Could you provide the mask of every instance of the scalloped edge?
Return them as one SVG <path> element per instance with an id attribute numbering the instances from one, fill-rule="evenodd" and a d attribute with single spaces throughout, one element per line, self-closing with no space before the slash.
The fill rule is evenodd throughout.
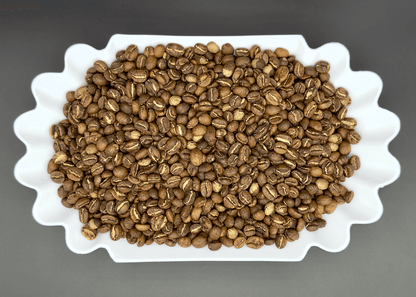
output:
<path id="1" fill-rule="evenodd" d="M 14 131 L 16 135 L 25 145 L 27 150 L 25 154 L 16 164 L 14 171 L 14 175 L 18 182 L 25 186 L 36 190 L 37 196 L 32 211 L 35 220 L 40 224 L 50 226 L 63 226 L 65 229 L 65 236 L 68 248 L 75 253 L 84 254 L 92 252 L 100 248 L 106 249 L 111 258 L 116 262 L 143 262 L 166 261 L 276 261 L 299 261 L 303 260 L 310 248 L 314 246 L 318 247 L 328 252 L 339 252 L 345 249 L 348 245 L 350 241 L 350 231 L 352 224 L 367 224 L 375 222 L 380 218 L 383 212 L 383 207 L 378 192 L 379 189 L 393 183 L 400 175 L 400 165 L 397 159 L 389 152 L 388 147 L 389 143 L 396 137 L 400 130 L 400 119 L 393 113 L 378 106 L 378 100 L 382 90 L 383 84 L 381 78 L 373 72 L 369 71 L 352 71 L 350 67 L 350 55 L 346 47 L 339 43 L 328 43 L 314 49 L 309 47 L 302 35 L 276 35 L 242 36 L 212 36 L 208 37 L 204 36 L 142 35 L 135 35 L 115 34 L 110 39 L 108 43 L 104 49 L 98 50 L 86 44 L 75 44 L 71 46 L 66 50 L 64 59 L 65 63 L 63 72 L 52 72 L 40 74 L 34 78 L 31 85 L 31 89 L 36 101 L 36 108 L 24 113 L 17 118 L 14 123 Z M 42 102 L 35 94 L 34 88 L 38 79 L 43 75 L 63 75 L 70 70 L 69 63 L 70 56 L 69 53 L 77 46 L 87 47 L 91 50 L 99 52 L 104 52 L 110 49 L 116 43 L 118 39 L 127 37 L 156 38 L 163 40 L 175 38 L 186 38 L 198 41 L 205 39 L 214 39 L 220 44 L 234 38 L 243 38 L 253 40 L 267 38 L 276 38 L 280 37 L 298 39 L 299 45 L 316 52 L 322 50 L 325 46 L 338 45 L 346 54 L 345 67 L 346 71 L 352 73 L 367 73 L 374 76 L 378 79 L 380 87 L 377 93 L 375 101 L 376 107 L 379 112 L 384 112 L 391 116 L 395 128 L 385 140 L 382 147 L 384 152 L 393 164 L 391 169 L 393 173 L 392 177 L 386 181 L 377 184 L 374 188 L 375 194 L 380 211 L 370 220 L 352 220 L 347 224 L 346 235 L 344 242 L 336 248 L 327 248 L 321 244 L 316 242 L 309 242 L 297 256 L 288 257 L 262 258 L 260 254 L 255 257 L 239 257 L 225 258 L 216 253 L 211 257 L 207 258 L 202 256 L 190 258 L 161 257 L 134 259 L 127 259 L 116 255 L 112 248 L 104 243 L 97 243 L 88 248 L 81 250 L 75 247 L 69 239 L 69 232 L 70 226 L 64 222 L 57 224 L 51 224 L 41 219 L 35 211 L 36 204 L 41 191 L 38 186 L 26 182 L 20 177 L 23 171 L 20 167 L 32 152 L 33 144 L 22 136 L 20 132 L 24 118 L 37 111 Z"/>

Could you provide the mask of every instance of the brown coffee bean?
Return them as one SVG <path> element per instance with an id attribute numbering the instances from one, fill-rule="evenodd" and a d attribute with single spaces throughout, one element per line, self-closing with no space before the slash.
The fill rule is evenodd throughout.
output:
<path id="1" fill-rule="evenodd" d="M 294 229 L 288 229 L 287 231 L 286 229 L 285 235 L 288 241 L 292 242 L 298 239 L 299 237 L 299 232 Z"/>
<path id="2" fill-rule="evenodd" d="M 318 205 L 322 205 L 324 206 L 328 205 L 332 202 L 332 198 L 326 195 L 321 195 L 316 198 L 316 201 Z"/>
<path id="3" fill-rule="evenodd" d="M 103 215 L 101 218 L 102 223 L 105 224 L 109 224 L 113 225 L 118 224 L 119 220 L 118 218 L 112 215 Z"/>
<path id="4" fill-rule="evenodd" d="M 358 156 L 354 155 L 349 159 L 349 162 L 352 166 L 354 170 L 356 170 L 360 169 L 361 165 L 360 164 L 360 160 Z"/>
<path id="5" fill-rule="evenodd" d="M 182 247 L 187 248 L 185 247 L 190 247 L 192 243 L 191 244 L 191 239 L 188 237 L 182 237 L 178 239 L 178 244 Z"/>
<path id="6" fill-rule="evenodd" d="M 235 195 L 229 194 L 224 197 L 223 203 L 226 208 L 233 209 L 237 207 L 238 205 L 238 199 Z"/>
<path id="7" fill-rule="evenodd" d="M 264 196 L 268 199 L 273 201 L 274 200 L 278 197 L 278 193 L 276 189 L 276 188 L 269 184 L 265 184 L 262 188 L 262 192 Z"/>
<path id="8" fill-rule="evenodd" d="M 212 41 L 207 44 L 207 49 L 210 53 L 215 54 L 219 52 L 220 50 L 219 46 L 214 42 L 213 43 Z"/>
<path id="9" fill-rule="evenodd" d="M 119 167 L 114 168 L 113 172 L 114 176 L 118 177 L 119 178 L 123 178 L 127 177 L 128 173 L 128 171 L 126 167 L 122 166 L 117 166 Z"/>
<path id="10" fill-rule="evenodd" d="M 96 70 L 97 71 L 103 73 L 108 70 L 108 68 L 107 64 L 103 61 L 99 60 L 99 61 L 94 62 L 94 67 Z"/>
<path id="11" fill-rule="evenodd" d="M 321 178 L 316 180 L 316 184 L 319 190 L 324 190 L 328 189 L 329 183 L 326 179 Z"/>
<path id="12" fill-rule="evenodd" d="M 308 232 L 313 232 L 318 230 L 319 228 L 319 223 L 315 221 L 313 221 L 306 224 L 306 230 L 310 231 Z"/>
<path id="13" fill-rule="evenodd" d="M 347 141 L 352 144 L 356 144 L 361 140 L 361 136 L 356 132 L 354 131 L 352 131 L 347 134 Z"/>
<path id="14" fill-rule="evenodd" d="M 285 58 L 289 56 L 289 54 L 288 50 L 287 50 L 283 48 L 277 48 L 275 51 L 276 56 L 279 58 Z"/>
<path id="15" fill-rule="evenodd" d="M 260 237 L 256 236 L 250 236 L 252 237 L 248 237 L 246 241 L 246 245 L 250 248 L 254 249 L 258 249 L 262 247 L 264 244 L 264 239 Z"/>
<path id="16" fill-rule="evenodd" d="M 222 243 L 220 242 L 210 242 L 209 244 L 208 242 L 208 247 L 211 251 L 215 251 L 219 250 L 222 246 Z"/>
<path id="17" fill-rule="evenodd" d="M 84 175 L 83 171 L 81 169 L 73 167 L 73 168 L 68 169 L 67 174 L 68 178 L 74 181 L 81 181 Z"/>
<path id="18" fill-rule="evenodd" d="M 117 241 L 121 239 L 123 235 L 123 231 L 120 225 L 113 225 L 110 230 L 110 237 L 113 241 Z"/>
<path id="19" fill-rule="evenodd" d="M 57 164 L 52 160 L 50 160 L 48 164 L 47 169 L 48 174 L 52 174 L 51 173 L 58 170 L 60 166 Z"/>
<path id="20" fill-rule="evenodd" d="M 330 69 L 330 64 L 328 62 L 324 61 L 319 61 L 315 64 L 315 68 L 318 73 L 328 73 Z"/>
<path id="21" fill-rule="evenodd" d="M 58 171 L 53 171 L 50 175 L 51 178 L 53 182 L 62 184 L 65 180 L 65 176 L 62 172 Z"/>
<path id="22" fill-rule="evenodd" d="M 236 237 L 238 238 L 234 239 L 234 247 L 238 249 L 242 248 L 246 243 L 246 241 L 245 237 Z"/>
<path id="23" fill-rule="evenodd" d="M 220 238 L 220 242 L 226 247 L 233 247 L 234 243 L 235 242 L 231 239 L 225 236 L 224 236 Z"/>
<path id="24" fill-rule="evenodd" d="M 198 236 L 193 239 L 192 240 L 192 245 L 196 248 L 201 248 L 207 245 L 208 242 L 206 237 L 200 236 Z"/>
<path id="25" fill-rule="evenodd" d="M 201 195 L 204 197 L 210 197 L 212 193 L 212 183 L 210 181 L 206 180 L 202 182 L 200 186 Z"/>
<path id="26" fill-rule="evenodd" d="M 196 166 L 200 166 L 204 161 L 204 156 L 202 152 L 198 149 L 193 149 L 190 153 L 190 159 L 193 165 Z"/>
<path id="27" fill-rule="evenodd" d="M 351 146 L 349 142 L 345 141 L 343 141 L 339 146 L 339 152 L 343 155 L 348 155 L 351 151 Z"/>
<path id="28" fill-rule="evenodd" d="M 87 225 L 84 225 L 81 229 L 81 233 L 86 239 L 91 240 L 95 239 L 97 235 L 97 231 L 92 229 Z"/>
<path id="29" fill-rule="evenodd" d="M 286 236 L 282 234 L 277 234 L 275 242 L 277 248 L 282 249 L 286 246 L 287 242 Z"/>
<path id="30" fill-rule="evenodd" d="M 65 163 L 68 159 L 68 157 L 66 153 L 62 151 L 57 152 L 53 157 L 52 160 L 54 163 L 59 165 Z"/>
<path id="31" fill-rule="evenodd" d="M 241 203 L 245 205 L 249 205 L 252 201 L 252 197 L 250 193 L 246 190 L 244 190 L 239 193 L 239 199 Z"/>
<path id="32" fill-rule="evenodd" d="M 345 198 L 345 202 L 350 203 L 352 200 L 354 196 L 354 193 L 352 191 L 348 191 L 345 195 L 344 200 Z"/>
<path id="33" fill-rule="evenodd" d="M 96 230 L 100 233 L 106 233 L 111 229 L 111 225 L 109 224 L 106 224 L 102 225 Z"/>
<path id="34" fill-rule="evenodd" d="M 121 215 L 125 213 L 129 210 L 130 204 L 128 201 L 119 201 L 118 203 L 117 201 L 116 208 L 116 212 Z"/>
<path id="35" fill-rule="evenodd" d="M 166 52 L 170 55 L 174 57 L 179 57 L 183 55 L 185 51 L 184 47 L 178 44 L 174 43 L 169 43 L 171 44 L 167 44 L 166 48 Z"/>

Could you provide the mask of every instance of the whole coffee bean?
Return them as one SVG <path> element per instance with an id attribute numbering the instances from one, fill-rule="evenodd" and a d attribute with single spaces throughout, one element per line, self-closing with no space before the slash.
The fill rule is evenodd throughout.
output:
<path id="1" fill-rule="evenodd" d="M 310 222 L 306 224 L 306 228 L 309 232 L 313 232 L 318 230 L 319 229 L 319 225 L 318 222 L 314 221 L 313 221 L 311 222 Z"/>
<path id="2" fill-rule="evenodd" d="M 269 184 L 265 184 L 262 188 L 262 192 L 265 197 L 270 200 L 274 200 L 278 197 L 278 193 L 276 189 L 276 188 Z"/>
<path id="3" fill-rule="evenodd" d="M 238 199 L 235 195 L 229 194 L 224 197 L 223 203 L 226 208 L 233 209 L 237 207 L 238 205 Z"/>
<path id="4" fill-rule="evenodd" d="M 246 243 L 246 241 L 245 237 L 238 237 L 234 239 L 234 247 L 238 249 L 242 248 Z"/>
<path id="5" fill-rule="evenodd" d="M 109 224 L 114 225 L 118 224 L 119 220 L 118 218 L 112 215 L 103 215 L 101 218 L 102 223 L 105 224 Z"/>
<path id="6" fill-rule="evenodd" d="M 323 190 L 324 190 L 328 189 L 329 183 L 328 181 L 322 178 L 316 180 L 316 184 L 318 188 L 318 189 Z"/>
<path id="7" fill-rule="evenodd" d="M 204 197 L 210 197 L 212 193 L 212 185 L 210 181 L 206 180 L 202 182 L 200 186 L 201 195 Z"/>
<path id="8" fill-rule="evenodd" d="M 233 247 L 234 243 L 235 242 L 231 239 L 227 237 L 224 236 L 220 238 L 220 242 L 226 247 Z"/>
<path id="9" fill-rule="evenodd" d="M 219 250 L 222 246 L 222 243 L 220 242 L 210 242 L 209 244 L 208 242 L 208 247 L 211 251 L 215 251 Z"/>
<path id="10" fill-rule="evenodd" d="M 239 193 L 239 199 L 242 204 L 247 205 L 251 203 L 252 201 L 252 197 L 250 193 L 246 190 L 244 190 Z"/>
<path id="11" fill-rule="evenodd" d="M 68 169 L 67 174 L 68 178 L 74 181 L 81 181 L 84 175 L 83 171 L 81 169 L 73 167 L 73 168 Z"/>
<path id="12" fill-rule="evenodd" d="M 89 227 L 94 230 L 97 230 L 102 224 L 101 220 L 97 218 L 95 218 L 91 219 L 88 223 Z"/>
<path id="13" fill-rule="evenodd" d="M 103 73 L 108 70 L 108 68 L 107 64 L 103 61 L 99 60 L 99 61 L 94 62 L 94 68 L 99 72 Z"/>
<path id="14" fill-rule="evenodd" d="M 113 225 L 110 230 L 110 237 L 113 241 L 117 241 L 121 239 L 122 237 L 123 231 L 120 225 Z"/>
<path id="15" fill-rule="evenodd" d="M 354 131 L 352 131 L 348 133 L 346 137 L 347 137 L 347 141 L 352 144 L 356 144 L 361 140 L 361 136 L 356 132 Z"/>
<path id="16" fill-rule="evenodd" d="M 193 165 L 195 166 L 199 166 L 203 163 L 204 159 L 204 156 L 202 152 L 198 149 L 193 149 L 190 153 L 190 159 Z"/>
<path id="17" fill-rule="evenodd" d="M 345 196 L 345 202 L 350 203 L 352 200 L 354 196 L 354 193 L 351 191 L 350 191 L 346 193 Z"/>
<path id="18" fill-rule="evenodd" d="M 321 195 L 316 198 L 316 201 L 318 205 L 324 205 L 322 206 L 328 205 L 332 202 L 332 198 L 326 195 Z"/>
<path id="19" fill-rule="evenodd" d="M 275 51 L 276 56 L 279 58 L 285 58 L 289 56 L 289 54 L 288 50 L 287 50 L 283 48 L 277 48 Z"/>
<path id="20" fill-rule="evenodd" d="M 166 48 L 166 52 L 170 55 L 174 57 L 179 57 L 183 55 L 185 51 L 184 47 L 178 44 L 174 43 L 169 43 L 171 44 L 167 44 Z"/>
<path id="21" fill-rule="evenodd" d="M 355 155 L 353 156 L 351 156 L 350 160 L 349 158 L 349 162 L 352 166 L 354 170 L 356 170 L 360 169 L 361 166 L 359 157 Z"/>
<path id="22" fill-rule="evenodd" d="M 97 231 L 92 229 L 87 225 L 84 225 L 81 229 L 81 233 L 86 239 L 91 240 L 95 239 L 97 235 Z"/>
<path id="23" fill-rule="evenodd" d="M 188 237 L 182 237 L 178 239 L 178 244 L 182 247 L 187 248 L 185 247 L 190 247 L 192 243 L 190 238 Z"/>
<path id="24" fill-rule="evenodd" d="M 126 201 L 121 201 L 117 202 L 116 207 L 116 212 L 121 215 L 125 213 L 129 210 L 130 204 L 129 202 L 125 200 Z"/>
<path id="25" fill-rule="evenodd" d="M 128 173 L 128 171 L 126 167 L 122 166 L 117 166 L 119 167 L 114 168 L 113 172 L 114 176 L 118 177 L 119 178 L 123 178 L 127 177 Z"/>
<path id="26" fill-rule="evenodd" d="M 330 66 L 328 62 L 324 61 L 319 61 L 315 64 L 315 68 L 318 73 L 328 73 L 330 69 Z"/>
<path id="27" fill-rule="evenodd" d="M 351 146 L 349 142 L 345 141 L 341 142 L 341 143 L 339 147 L 339 152 L 343 155 L 348 155 L 351 151 Z"/>
<path id="28" fill-rule="evenodd" d="M 106 224 L 102 225 L 96 230 L 100 233 L 106 233 L 111 229 L 111 225 L 109 224 Z"/>
<path id="29" fill-rule="evenodd" d="M 287 231 L 286 229 L 285 235 L 287 239 L 287 240 L 292 242 L 298 239 L 299 237 L 299 232 L 294 229 L 288 229 Z"/>
<path id="30" fill-rule="evenodd" d="M 192 240 L 192 245 L 196 248 L 201 248 L 207 245 L 208 242 L 206 237 L 200 236 L 198 236 L 193 239 Z"/>
<path id="31" fill-rule="evenodd" d="M 65 176 L 62 172 L 58 171 L 53 171 L 50 175 L 51 178 L 53 182 L 62 184 L 65 180 Z"/>
<path id="32" fill-rule="evenodd" d="M 214 42 L 209 42 L 207 45 L 207 50 L 212 53 L 215 54 L 219 52 L 220 50 L 219 46 Z"/>
<path id="33" fill-rule="evenodd" d="M 246 245 L 250 248 L 254 249 L 258 249 L 262 247 L 264 244 L 264 239 L 260 237 L 256 236 L 250 236 L 252 237 L 248 237 L 246 241 Z"/>
<path id="34" fill-rule="evenodd" d="M 54 163 L 60 165 L 58 164 L 62 164 L 65 163 L 68 159 L 68 157 L 66 153 L 62 151 L 57 152 L 55 155 L 54 155 L 52 159 Z"/>

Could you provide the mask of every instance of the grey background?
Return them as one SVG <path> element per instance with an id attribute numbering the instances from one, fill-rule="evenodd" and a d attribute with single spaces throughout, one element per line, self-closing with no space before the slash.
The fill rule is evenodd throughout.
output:
<path id="1" fill-rule="evenodd" d="M 416 265 L 414 216 L 415 206 L 414 188 L 416 159 L 414 155 L 415 136 L 414 131 L 416 105 L 414 95 L 416 56 L 414 1 L 287 1 L 154 1 L 88 1 L 35 1 L 42 7 L 35 11 L 0 11 L 0 178 L 0 296 L 111 296 L 119 293 L 132 296 L 264 296 L 269 295 L 292 296 L 414 296 Z M 371 70 L 379 74 L 384 82 L 384 89 L 379 101 L 379 105 L 394 112 L 401 118 L 402 128 L 400 134 L 390 145 L 390 150 L 401 162 L 402 174 L 399 180 L 379 192 L 386 211 L 376 224 L 353 226 L 350 245 L 343 252 L 332 254 L 313 247 L 301 263 L 240 263 L 224 262 L 115 264 L 103 249 L 87 255 L 76 255 L 66 248 L 63 227 L 43 227 L 34 221 L 31 212 L 36 192 L 22 186 L 13 178 L 13 166 L 25 152 L 25 146 L 13 135 L 12 124 L 18 115 L 36 106 L 30 90 L 30 82 L 38 73 L 63 71 L 65 50 L 74 43 L 86 43 L 96 48 L 103 48 L 114 33 L 198 35 L 302 34 L 312 48 L 330 42 L 341 42 L 350 50 L 352 70 Z"/>

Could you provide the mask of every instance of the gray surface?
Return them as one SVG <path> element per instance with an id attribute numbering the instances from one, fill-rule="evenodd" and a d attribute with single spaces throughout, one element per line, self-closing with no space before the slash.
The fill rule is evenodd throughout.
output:
<path id="1" fill-rule="evenodd" d="M 416 142 L 414 130 L 416 43 L 413 31 L 416 25 L 414 14 L 416 6 L 414 1 L 365 1 L 297 1 L 257 1 L 182 1 L 143 1 L 140 8 L 134 0 L 125 4 L 97 2 L 88 4 L 81 1 L 36 1 L 42 8 L 36 11 L 0 11 L 0 134 L 0 161 L 2 173 L 0 173 L 0 296 L 109 296 L 121 293 L 127 296 L 255 296 L 277 295 L 284 296 L 414 296 L 416 267 L 414 215 L 416 204 L 414 195 L 415 167 L 414 146 Z M 73 254 L 66 246 L 62 227 L 43 227 L 34 221 L 31 212 L 36 192 L 18 184 L 13 175 L 14 165 L 25 152 L 25 147 L 12 133 L 13 120 L 20 114 L 36 106 L 30 91 L 31 80 L 40 72 L 62 72 L 64 51 L 73 43 L 86 43 L 102 49 L 114 33 L 198 35 L 295 34 L 303 34 L 310 46 L 317 47 L 325 43 L 335 41 L 343 43 L 351 53 L 352 70 L 371 70 L 379 74 L 385 83 L 379 104 L 400 116 L 402 124 L 400 135 L 390 144 L 390 150 L 402 164 L 402 176 L 398 181 L 379 191 L 386 212 L 376 224 L 353 226 L 350 245 L 343 252 L 332 254 L 313 247 L 301 263 L 234 263 L 228 262 L 115 264 L 103 249 L 84 256 Z"/>

